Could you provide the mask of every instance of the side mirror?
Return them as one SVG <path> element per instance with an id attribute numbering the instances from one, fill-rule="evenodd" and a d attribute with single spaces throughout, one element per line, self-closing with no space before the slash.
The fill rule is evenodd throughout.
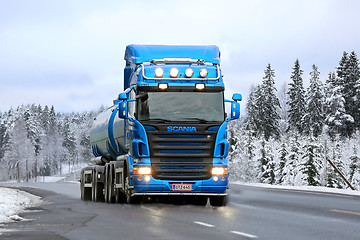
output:
<path id="1" fill-rule="evenodd" d="M 120 101 L 119 106 L 119 110 L 118 112 L 119 118 L 123 119 L 127 119 L 128 117 L 128 105 L 126 100 L 122 100 L 124 101 Z"/>
<path id="2" fill-rule="evenodd" d="M 120 92 L 118 99 L 121 101 L 127 100 L 127 93 L 126 92 L 122 92 L 121 94 Z"/>
<path id="3" fill-rule="evenodd" d="M 240 116 L 240 104 L 238 102 L 234 101 L 231 104 L 231 118 L 230 118 L 231 120 L 236 119 L 238 119 Z"/>
<path id="4" fill-rule="evenodd" d="M 242 95 L 238 93 L 234 93 L 232 97 L 233 100 L 237 102 L 237 101 L 241 101 L 242 99 Z"/>

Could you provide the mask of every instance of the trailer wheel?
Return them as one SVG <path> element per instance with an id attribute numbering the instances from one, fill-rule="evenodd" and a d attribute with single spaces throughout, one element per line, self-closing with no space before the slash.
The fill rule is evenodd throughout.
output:
<path id="1" fill-rule="evenodd" d="M 93 172 L 92 193 L 93 197 L 93 201 L 98 202 L 102 202 L 104 201 L 104 197 L 103 193 L 104 185 L 98 181 L 98 171 L 94 170 Z"/>
<path id="2" fill-rule="evenodd" d="M 106 164 L 105 167 L 105 171 L 104 176 L 105 174 L 104 187 L 104 200 L 107 204 L 109 202 L 108 193 L 108 164 Z"/>
<path id="3" fill-rule="evenodd" d="M 80 177 L 81 181 L 80 183 L 81 193 L 81 199 L 85 201 L 91 201 L 92 199 L 92 190 L 89 188 L 85 188 L 85 175 L 83 170 L 81 173 L 81 179 Z"/>
<path id="4" fill-rule="evenodd" d="M 226 196 L 212 196 L 214 197 L 210 197 L 210 205 L 215 206 L 226 206 L 228 199 L 228 197 Z"/>
<path id="5" fill-rule="evenodd" d="M 105 193 L 107 200 L 106 202 L 110 203 L 114 203 L 114 186 L 113 184 L 114 180 L 114 176 L 113 171 L 114 173 L 113 165 L 111 164 L 109 164 L 106 171 L 105 178 Z"/>

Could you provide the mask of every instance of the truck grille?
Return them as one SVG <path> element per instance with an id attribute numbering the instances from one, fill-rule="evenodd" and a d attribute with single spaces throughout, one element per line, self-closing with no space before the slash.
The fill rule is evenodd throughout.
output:
<path id="1" fill-rule="evenodd" d="M 166 180 L 194 180 L 209 179 L 213 161 L 214 145 L 218 128 L 217 126 L 201 124 L 191 125 L 196 127 L 197 130 L 193 132 L 174 131 L 168 132 L 167 127 L 172 125 L 165 125 L 151 125 L 151 127 L 146 127 L 148 136 L 150 150 L 150 154 L 152 166 L 152 174 L 154 178 Z M 188 126 L 183 124 L 182 124 L 182 126 Z"/>

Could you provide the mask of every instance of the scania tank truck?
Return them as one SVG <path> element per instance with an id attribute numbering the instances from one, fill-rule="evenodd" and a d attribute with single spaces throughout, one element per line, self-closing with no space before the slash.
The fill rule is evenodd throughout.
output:
<path id="1" fill-rule="evenodd" d="M 205 46 L 132 45 L 128 45 L 125 52 L 126 65 L 124 71 L 124 91 L 113 101 L 113 105 L 95 118 L 90 134 L 90 141 L 94 158 L 90 161 L 94 164 L 82 169 L 80 178 L 81 198 L 84 200 L 133 203 L 142 199 L 166 196 L 171 199 L 188 198 L 201 205 L 206 203 L 209 199 L 212 206 L 222 206 L 226 204 L 229 176 L 227 161 L 228 150 L 227 131 L 227 123 L 231 120 L 239 118 L 241 94 L 235 93 L 230 101 L 223 98 L 225 88 L 220 67 L 220 52 L 218 47 L 213 45 Z M 231 102 L 231 112 L 229 116 L 225 113 L 225 102 Z"/>

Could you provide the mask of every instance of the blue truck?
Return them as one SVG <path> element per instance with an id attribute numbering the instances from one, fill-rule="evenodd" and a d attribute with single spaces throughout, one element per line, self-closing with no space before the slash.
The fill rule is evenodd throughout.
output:
<path id="1" fill-rule="evenodd" d="M 228 150 L 227 131 L 227 123 L 231 120 L 239 118 L 241 95 L 236 92 L 231 100 L 224 100 L 225 87 L 220 67 L 220 52 L 217 46 L 128 45 L 125 52 L 124 89 L 110 107 L 96 117 L 90 132 L 90 141 L 94 157 L 91 165 L 82 169 L 80 178 L 81 198 L 84 200 L 133 203 L 138 202 L 145 198 L 165 197 L 172 198 L 186 198 L 196 204 L 206 205 L 209 198 L 211 206 L 222 206 L 226 205 L 229 175 L 227 161 Z M 230 102 L 231 106 L 230 117 L 225 112 L 225 102 Z"/>

